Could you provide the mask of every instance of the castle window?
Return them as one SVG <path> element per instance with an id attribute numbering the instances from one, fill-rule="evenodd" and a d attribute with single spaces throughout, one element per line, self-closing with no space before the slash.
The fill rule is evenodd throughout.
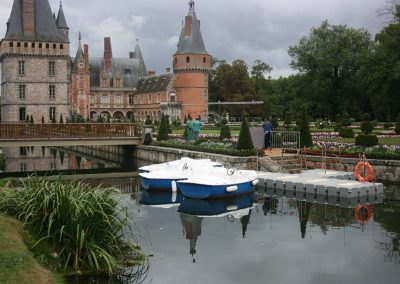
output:
<path id="1" fill-rule="evenodd" d="M 28 43 L 26 41 L 24 44 L 25 49 L 26 48 L 28 48 Z"/>
<path id="2" fill-rule="evenodd" d="M 90 95 L 90 104 L 93 105 L 95 104 L 95 96 L 94 95 Z"/>
<path id="3" fill-rule="evenodd" d="M 129 105 L 133 105 L 134 103 L 134 94 L 129 94 Z"/>
<path id="4" fill-rule="evenodd" d="M 25 61 L 19 61 L 18 68 L 18 74 L 21 75 L 25 75 Z"/>
<path id="5" fill-rule="evenodd" d="M 161 98 L 161 94 L 159 92 L 157 95 L 157 103 L 159 103 Z"/>
<path id="6" fill-rule="evenodd" d="M 64 48 L 63 44 L 60 44 L 60 49 L 63 50 L 63 46 Z"/>
<path id="7" fill-rule="evenodd" d="M 109 97 L 106 95 L 102 95 L 101 100 L 102 105 L 104 106 L 108 106 L 109 102 Z"/>
<path id="8" fill-rule="evenodd" d="M 55 44 L 53 44 L 53 49 L 56 49 L 57 47 L 57 45 Z"/>
<path id="9" fill-rule="evenodd" d="M 52 121 L 56 121 L 56 107 L 50 107 L 49 110 L 49 120 Z"/>
<path id="10" fill-rule="evenodd" d="M 22 172 L 26 172 L 27 170 L 27 164 L 25 163 L 21 163 L 20 166 L 20 171 Z"/>
<path id="11" fill-rule="evenodd" d="M 190 63 L 190 57 L 188 55 L 186 58 L 186 62 L 189 63 Z"/>
<path id="12" fill-rule="evenodd" d="M 19 110 L 19 120 L 21 121 L 25 121 L 26 119 L 26 108 L 24 107 L 20 107 Z"/>
<path id="13" fill-rule="evenodd" d="M 20 156 L 24 157 L 27 156 L 27 147 L 20 147 Z"/>
<path id="14" fill-rule="evenodd" d="M 117 106 L 121 106 L 122 102 L 122 99 L 120 95 L 116 95 L 118 96 L 115 96 L 115 105 Z"/>
<path id="15" fill-rule="evenodd" d="M 203 60 L 204 63 L 206 63 L 206 57 L 204 57 Z"/>
<path id="16" fill-rule="evenodd" d="M 32 43 L 31 46 L 33 48 L 35 48 L 35 43 Z"/>
<path id="17" fill-rule="evenodd" d="M 13 42 L 9 42 L 9 47 L 13 48 L 11 47 L 13 47 Z"/>
<path id="18" fill-rule="evenodd" d="M 49 62 L 48 65 L 48 72 L 49 76 L 55 76 L 55 62 Z"/>
<path id="19" fill-rule="evenodd" d="M 20 85 L 18 86 L 19 88 L 19 99 L 21 100 L 25 100 L 26 98 L 26 85 Z"/>
<path id="20" fill-rule="evenodd" d="M 46 47 L 48 50 L 50 47 L 50 46 L 47 42 Z"/>
<path id="21" fill-rule="evenodd" d="M 175 63 L 178 63 L 178 59 L 176 57 L 175 59 Z"/>
<path id="22" fill-rule="evenodd" d="M 17 47 L 21 47 L 21 43 L 19 42 L 17 42 Z"/>
<path id="23" fill-rule="evenodd" d="M 55 94 L 56 96 L 55 92 L 56 94 L 56 89 L 55 85 L 50 85 L 49 88 L 49 100 L 55 100 Z"/>
<path id="24" fill-rule="evenodd" d="M 43 44 L 41 43 L 39 43 L 39 48 L 42 48 L 43 46 Z"/>

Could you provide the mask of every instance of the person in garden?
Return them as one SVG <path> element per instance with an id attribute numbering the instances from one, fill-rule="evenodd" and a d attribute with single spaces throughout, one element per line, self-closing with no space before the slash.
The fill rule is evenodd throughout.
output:
<path id="1" fill-rule="evenodd" d="M 268 147 L 271 151 L 271 136 L 273 129 L 272 123 L 270 122 L 268 118 L 266 118 L 264 124 L 263 122 L 264 138 L 264 143 L 265 147 L 263 148 L 268 149 Z"/>
<path id="2" fill-rule="evenodd" d="M 202 124 L 201 119 L 201 118 L 199 115 L 193 123 L 193 135 L 194 140 L 197 140 L 199 137 L 200 132 Z"/>
<path id="3" fill-rule="evenodd" d="M 192 119 L 190 115 L 188 115 L 188 118 L 186 122 L 187 134 L 187 140 L 189 141 L 193 140 L 193 123 Z"/>

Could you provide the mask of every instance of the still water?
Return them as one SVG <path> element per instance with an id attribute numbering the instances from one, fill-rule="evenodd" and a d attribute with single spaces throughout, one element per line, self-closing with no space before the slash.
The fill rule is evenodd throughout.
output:
<path id="1" fill-rule="evenodd" d="M 399 241 L 400 233 L 400 201 L 378 199 L 364 200 L 331 200 L 307 202 L 300 199 L 283 197 L 278 195 L 268 196 L 263 191 L 258 194 L 228 201 L 194 201 L 182 200 L 169 194 L 152 194 L 145 192 L 129 198 L 130 215 L 136 220 L 135 227 L 140 234 L 143 249 L 151 256 L 149 274 L 143 283 L 336 283 L 398 283 L 400 275 Z M 355 207 L 369 204 L 365 214 L 356 214 Z M 180 204 L 159 206 L 162 202 L 171 203 L 171 198 Z"/>
<path id="2" fill-rule="evenodd" d="M 256 189 L 256 194 L 230 200 L 212 201 L 196 201 L 184 199 L 179 195 L 143 192 L 138 189 L 139 181 L 133 178 L 109 178 L 86 180 L 90 183 L 118 187 L 125 193 L 123 203 L 127 205 L 135 237 L 146 254 L 150 255 L 148 266 L 143 269 L 143 275 L 134 279 L 124 279 L 121 283 L 255 283 L 380 283 L 384 284 L 399 283 L 400 275 L 400 186 L 388 186 L 383 197 L 355 200 L 340 200 L 316 196 L 288 196 L 283 192 L 272 192 L 263 188 Z M 142 162 L 132 161 L 130 149 L 124 149 L 91 147 L 72 148 L 20 147 L 3 149 L 3 167 L 0 171 L 0 177 L 13 176 L 24 176 L 33 172 L 46 175 L 53 174 L 73 174 L 77 176 L 84 174 L 133 173 Z M 115 280 L 102 279 L 71 279 L 70 283 L 115 283 Z"/>

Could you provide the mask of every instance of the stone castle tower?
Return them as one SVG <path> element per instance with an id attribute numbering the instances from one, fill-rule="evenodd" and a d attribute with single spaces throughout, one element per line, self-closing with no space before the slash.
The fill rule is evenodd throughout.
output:
<path id="1" fill-rule="evenodd" d="M 195 3 L 191 0 L 189 3 L 189 10 L 188 14 L 185 18 L 185 22 L 181 32 L 177 51 L 173 57 L 173 70 L 175 74 L 175 82 L 174 82 L 176 93 L 177 101 L 182 102 L 181 119 L 190 114 L 193 119 L 200 115 L 202 119 L 207 120 L 208 114 L 208 73 L 212 65 L 212 58 L 208 53 L 205 47 L 200 29 L 200 22 L 197 18 L 194 7 Z"/>
<path id="2" fill-rule="evenodd" d="M 6 34 L 0 43 L 0 81 L 1 91 L 0 96 L 1 122 L 15 122 L 24 121 L 27 116 L 32 116 L 35 123 L 40 122 L 43 116 L 45 123 L 54 120 L 58 122 L 61 115 L 66 119 L 69 114 L 68 90 L 69 80 L 68 74 L 69 52 L 69 44 L 68 29 L 61 2 L 57 18 L 52 13 L 48 0 L 14 0 L 10 17 L 8 21 Z"/>

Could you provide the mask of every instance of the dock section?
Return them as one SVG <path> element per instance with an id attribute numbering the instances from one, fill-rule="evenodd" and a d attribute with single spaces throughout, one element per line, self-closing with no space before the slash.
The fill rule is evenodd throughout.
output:
<path id="1" fill-rule="evenodd" d="M 320 170 L 311 170 L 298 174 L 271 173 L 267 172 L 258 172 L 258 178 L 260 181 L 260 187 L 264 187 L 267 190 L 285 191 L 289 192 L 293 195 L 306 195 L 333 196 L 343 198 L 358 198 L 366 196 L 373 196 L 383 194 L 383 184 L 379 183 L 360 182 L 355 180 L 355 175 L 351 172 L 330 171 Z"/>

